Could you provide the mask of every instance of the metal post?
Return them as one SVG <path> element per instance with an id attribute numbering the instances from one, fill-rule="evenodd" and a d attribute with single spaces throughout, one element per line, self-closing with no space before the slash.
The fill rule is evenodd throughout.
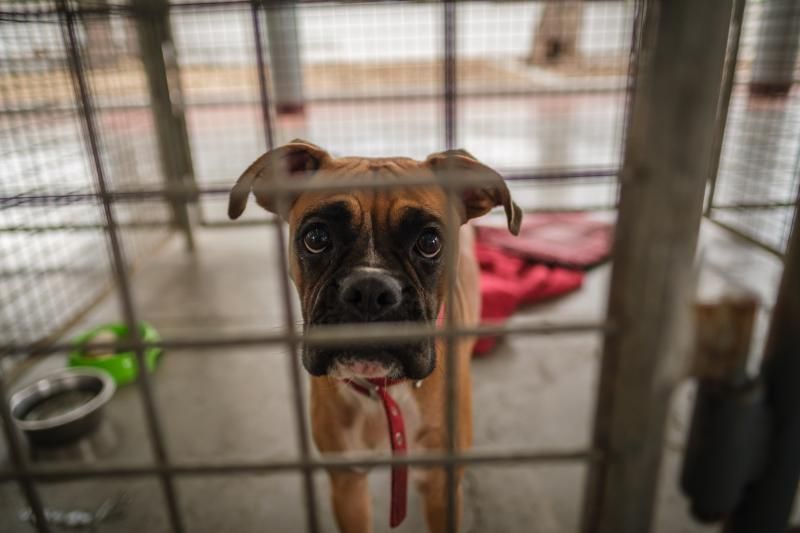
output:
<path id="1" fill-rule="evenodd" d="M 768 0 L 763 3 L 762 18 L 759 29 L 749 89 L 751 94 L 785 96 L 791 89 L 794 79 L 794 69 L 800 45 L 800 3 L 795 0 Z"/>
<path id="2" fill-rule="evenodd" d="M 123 316 L 129 332 L 129 337 L 136 345 L 134 352 L 139 370 L 137 381 L 139 387 L 154 458 L 157 466 L 162 467 L 169 465 L 162 425 L 159 418 L 143 352 L 143 347 L 125 260 L 105 176 L 105 170 L 100 152 L 99 140 L 93 104 L 87 82 L 75 29 L 74 16 L 66 0 L 60 0 L 59 7 L 65 20 L 67 45 L 74 88 L 84 121 L 84 132 L 88 147 L 91 151 L 91 159 L 99 192 L 101 196 L 115 281 L 119 293 Z M 160 476 L 168 511 L 171 529 L 176 533 L 180 533 L 184 530 L 177 498 L 177 493 L 171 475 L 165 473 Z"/>
<path id="3" fill-rule="evenodd" d="M 444 22 L 443 26 L 444 34 L 444 82 L 445 146 L 448 150 L 456 148 L 457 138 L 456 122 L 457 118 L 457 91 L 456 32 L 457 21 L 456 14 L 456 3 L 452 0 L 444 0 Z"/>
<path id="4" fill-rule="evenodd" d="M 151 111 L 156 130 L 161 167 L 167 185 L 176 184 L 189 187 L 195 185 L 191 151 L 187 130 L 177 60 L 172 39 L 169 15 L 169 5 L 167 0 L 133 0 L 134 15 L 138 38 L 140 55 L 147 75 Z M 187 249 L 192 250 L 194 246 L 192 228 L 186 199 L 172 198 L 170 202 L 174 222 L 184 232 Z"/>
<path id="5" fill-rule="evenodd" d="M 274 139 L 274 131 L 270 109 L 270 105 L 268 93 L 268 88 L 264 66 L 263 49 L 263 42 L 261 30 L 260 11 L 259 6 L 261 0 L 254 0 L 251 6 L 251 12 L 254 35 L 254 43 L 256 48 L 257 72 L 259 83 L 259 91 L 262 115 L 262 127 L 264 135 L 264 140 L 267 150 L 271 150 L 275 146 Z"/>
<path id="6" fill-rule="evenodd" d="M 457 138 L 456 128 L 457 114 L 456 100 L 457 94 L 456 32 L 457 28 L 456 3 L 451 0 L 445 0 L 443 13 L 444 53 L 443 70 L 444 90 L 445 145 L 448 150 L 456 148 Z M 459 338 L 453 335 L 455 324 L 453 313 L 446 313 L 445 324 L 448 335 L 445 339 L 445 393 L 444 398 L 445 420 L 447 428 L 447 454 L 457 453 L 459 441 L 459 426 L 457 416 L 459 362 L 456 345 Z M 449 533 L 456 533 L 459 521 L 458 490 L 458 477 L 455 465 L 447 465 L 445 469 L 447 515 L 444 529 Z M 455 181 L 448 170 L 446 177 L 448 209 L 447 214 L 447 225 L 448 229 L 447 242 L 458 242 L 458 225 L 456 203 L 458 199 L 458 191 L 453 185 Z M 446 293 L 446 305 L 450 306 L 454 301 L 458 262 L 458 251 L 452 246 L 447 249 L 445 271 L 449 274 Z"/>
<path id="7" fill-rule="evenodd" d="M 692 295 L 692 267 L 698 235 L 732 7 L 732 0 L 710 3 L 687 0 L 661 0 L 647 3 L 642 35 L 642 47 L 621 175 L 621 193 L 607 316 L 616 328 L 605 336 L 593 436 L 594 446 L 609 460 L 590 467 L 585 492 L 582 530 L 586 533 L 644 533 L 651 529 L 670 394 L 685 369 Z"/>
<path id="8" fill-rule="evenodd" d="M 773 309 L 769 335 L 762 367 L 768 404 L 772 418 L 771 442 L 767 456 L 767 463 L 762 475 L 748 490 L 731 518 L 726 531 L 730 533 L 781 533 L 786 531 L 800 477 L 800 357 L 800 292 L 800 217 L 796 211 L 785 259 L 784 270 L 777 300 Z"/>
<path id="9" fill-rule="evenodd" d="M 454 312 L 445 312 L 445 325 L 447 332 L 445 339 L 444 361 L 445 371 L 445 393 L 444 397 L 445 419 L 447 430 L 446 451 L 451 456 L 460 451 L 461 444 L 460 426 L 458 418 L 459 378 L 461 371 L 457 348 L 460 338 L 454 334 L 456 325 Z M 458 533 L 460 507 L 458 503 L 458 477 L 455 465 L 447 465 L 445 469 L 447 515 L 444 529 L 449 533 Z M 447 242 L 453 243 L 458 242 L 460 223 L 456 204 L 459 200 L 457 189 L 453 185 L 458 178 L 448 171 L 447 180 L 447 198 L 448 202 L 447 221 Z M 446 291 L 445 308 L 452 309 L 455 303 L 459 252 L 456 246 L 450 246 L 446 248 L 445 271 L 448 275 Z"/>
<path id="10" fill-rule="evenodd" d="M 274 104 L 277 114 L 303 113 L 305 106 L 304 92 L 297 17 L 297 9 L 295 5 L 278 3 L 280 4 L 266 9 L 270 60 L 270 67 L 274 93 Z"/>

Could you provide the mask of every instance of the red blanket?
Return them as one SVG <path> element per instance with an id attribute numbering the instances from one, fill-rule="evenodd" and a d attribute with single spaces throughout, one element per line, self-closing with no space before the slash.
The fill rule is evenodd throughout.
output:
<path id="1" fill-rule="evenodd" d="M 609 256 L 613 234 L 613 225 L 586 214 L 587 213 L 546 213 L 526 215 L 518 236 L 513 236 L 503 227 L 477 226 L 477 241 L 505 250 L 530 261 L 583 270 L 600 263 Z"/>
<path id="2" fill-rule="evenodd" d="M 476 253 L 480 266 L 481 273 L 480 278 L 482 303 L 481 320 L 483 324 L 494 324 L 501 323 L 515 312 L 519 306 L 554 297 L 575 290 L 581 286 L 584 274 L 580 271 L 575 271 L 557 267 L 549 267 L 542 264 L 532 264 L 506 251 L 478 242 L 476 246 Z M 497 337 L 483 337 L 478 340 L 474 349 L 474 355 L 484 355 L 497 344 Z"/>

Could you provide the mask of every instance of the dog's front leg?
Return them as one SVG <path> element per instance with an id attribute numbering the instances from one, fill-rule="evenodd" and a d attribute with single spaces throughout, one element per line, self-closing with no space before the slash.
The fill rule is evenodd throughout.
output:
<path id="1" fill-rule="evenodd" d="M 371 503 L 368 488 L 367 474 L 345 470 L 331 470 L 329 474 L 331 482 L 332 501 L 334 512 L 339 529 L 343 533 L 369 533 L 373 532 L 372 521 Z"/>
<path id="2" fill-rule="evenodd" d="M 446 529 L 448 508 L 447 507 L 447 487 L 446 472 L 443 468 L 427 470 L 419 484 L 419 488 L 423 501 L 425 516 L 430 533 L 443 533 Z M 456 489 L 455 530 L 458 531 L 461 508 L 461 479 L 463 475 L 463 468 L 458 468 L 455 475 Z"/>

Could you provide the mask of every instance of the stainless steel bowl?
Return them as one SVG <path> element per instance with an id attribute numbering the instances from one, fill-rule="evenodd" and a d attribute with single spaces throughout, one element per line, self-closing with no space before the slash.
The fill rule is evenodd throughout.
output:
<path id="1" fill-rule="evenodd" d="M 32 444 L 43 446 L 53 446 L 69 443 L 89 433 L 97 427 L 101 419 L 102 407 L 108 402 L 115 392 L 115 384 L 110 375 L 103 371 L 90 368 L 65 369 L 40 379 L 13 394 L 10 400 L 10 409 L 16 423 Z"/>

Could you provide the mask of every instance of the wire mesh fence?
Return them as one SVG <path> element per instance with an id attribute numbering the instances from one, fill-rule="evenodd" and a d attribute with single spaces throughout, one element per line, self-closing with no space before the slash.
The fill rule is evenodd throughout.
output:
<path id="1" fill-rule="evenodd" d="M 780 254 L 784 252 L 792 219 L 796 210 L 796 199 L 800 183 L 800 104 L 796 87 L 799 72 L 797 59 L 800 25 L 800 10 L 795 2 L 749 2 L 745 9 L 734 81 L 721 158 L 709 214 L 711 218 Z"/>
<path id="2" fill-rule="evenodd" d="M 633 3 L 597 3 L 584 6 L 584 29 L 572 37 L 577 51 L 555 57 L 533 57 L 535 27 L 554 25 L 560 15 L 545 4 L 466 4 L 458 10 L 457 27 L 457 145 L 478 147 L 476 156 L 520 179 L 539 178 L 536 195 L 520 189 L 521 202 L 531 208 L 611 207 L 615 197 L 613 177 L 619 158 L 634 12 Z M 11 341 L 25 343 L 43 340 L 67 326 L 107 290 L 92 274 L 108 272 L 98 198 L 91 198 L 93 180 L 64 47 L 63 23 L 53 2 L 11 3 L 2 28 L 5 48 L 4 120 L 12 159 L 2 184 L 5 199 L 3 242 L 9 282 L 3 285 L 14 313 L 3 318 L 3 330 Z M 276 96 L 271 63 L 278 61 L 285 77 L 298 68 L 302 78 L 302 115 L 276 99 L 271 105 L 275 143 L 306 136 L 340 154 L 378 155 L 395 152 L 418 158 L 441 148 L 446 129 L 442 109 L 443 14 L 438 4 L 358 4 L 314 3 L 257 10 L 258 26 L 267 83 Z M 214 2 L 201 4 L 177 3 L 169 13 L 173 48 L 180 65 L 170 82 L 172 103 L 185 118 L 197 186 L 214 191 L 199 198 L 199 221 L 212 224 L 224 221 L 224 193 L 231 179 L 263 150 L 265 145 L 252 6 L 246 2 Z M 97 113 L 98 136 L 111 190 L 120 194 L 159 189 L 165 181 L 146 68 L 137 30 L 144 14 L 121 2 L 83 2 L 73 5 L 79 14 L 78 39 Z M 115 205 L 130 262 L 144 256 L 158 244 L 171 215 L 167 201 Z M 283 59 L 284 51 L 270 51 L 269 24 L 288 21 L 295 25 L 299 44 L 294 65 Z M 47 250 L 59 249 L 40 270 L 30 254 L 40 240 Z M 59 297 L 62 305 L 46 303 Z"/>
<path id="3" fill-rule="evenodd" d="M 109 265 L 106 255 L 103 218 L 96 199 L 77 202 L 66 200 L 56 206 L 27 204 L 23 197 L 40 194 L 58 195 L 94 192 L 91 165 L 83 139 L 81 118 L 76 103 L 63 37 L 63 26 L 57 14 L 37 12 L 45 3 L 14 4 L 14 14 L 3 20 L 0 32 L 4 50 L 2 96 L 2 141 L 5 162 L 0 181 L 4 203 L 0 220 L 0 237 L 3 302 L 0 323 L 3 338 L 14 342 L 31 343 L 45 340 L 70 323 L 110 288 Z M 104 160 L 115 188 L 137 188 L 149 183 L 160 183 L 159 171 L 152 165 L 156 148 L 150 117 L 145 107 L 147 95 L 134 50 L 126 54 L 112 50 L 107 16 L 93 16 L 86 21 L 83 33 L 85 47 L 92 46 L 92 74 L 90 82 L 98 100 Z M 124 226 L 123 237 L 130 262 L 147 253 L 166 234 L 164 209 L 156 202 L 134 208 L 122 205 L 115 207 Z M 102 46 L 87 41 L 101 39 Z"/>
<path id="4" fill-rule="evenodd" d="M 163 56 L 164 80 L 154 71 L 144 24 L 165 13 L 149 11 L 147 3 L 41 3 L 16 4 L 4 17 L 3 33 L 14 61 L 7 63 L 11 79 L 30 66 L 39 48 L 22 46 L 12 37 L 18 31 L 52 38 L 43 52 L 54 59 L 8 93 L 8 117 L 20 106 L 38 121 L 53 106 L 65 115 L 71 133 L 56 140 L 56 146 L 38 155 L 25 138 L 7 134 L 19 147 L 19 159 L 43 158 L 52 166 L 59 155 L 71 149 L 74 183 L 52 177 L 36 188 L 19 173 L 11 172 L 3 183 L 6 212 L 35 227 L 42 212 L 60 214 L 64 228 L 36 226 L 48 239 L 69 232 L 57 245 L 66 250 L 88 234 L 93 243 L 75 252 L 118 286 L 123 318 L 132 326 L 138 317 L 129 273 L 133 258 L 148 252 L 139 241 L 164 232 L 179 216 L 174 205 L 198 198 L 165 151 L 163 115 L 184 116 L 199 194 L 200 222 L 219 223 L 230 179 L 266 148 L 298 136 L 312 137 L 339 153 L 378 155 L 393 151 L 419 157 L 451 144 L 468 142 L 488 148 L 483 156 L 525 180 L 535 177 L 558 183 L 565 171 L 590 182 L 596 175 L 609 180 L 618 161 L 633 16 L 633 5 L 592 6 L 583 50 L 610 49 L 600 84 L 592 84 L 592 62 L 523 57 L 532 35 L 506 6 L 467 5 L 457 13 L 453 4 L 355 5 L 320 4 L 264 7 L 246 2 L 175 4 L 167 15 L 175 39 L 156 53 Z M 328 467 L 389 465 L 389 459 L 311 458 L 298 358 L 290 356 L 289 368 L 299 459 L 235 464 L 183 464 L 170 459 L 152 387 L 144 375 L 140 380 L 143 420 L 149 432 L 153 465 L 72 469 L 58 473 L 26 464 L 20 442 L 8 441 L 17 460 L 3 478 L 22 482 L 40 530 L 47 530 L 41 497 L 31 481 L 157 476 L 164 492 L 165 516 L 174 531 L 184 529 L 174 476 L 299 471 L 309 530 L 319 530 L 313 471 Z M 72 309 L 52 300 L 71 291 L 90 297 L 93 293 L 74 281 L 61 287 L 31 279 L 48 297 L 47 305 L 34 299 L 31 314 L 15 301 L 6 346 L 17 345 L 24 354 L 79 315 L 89 302 L 76 300 Z M 495 464 L 522 462 L 596 460 L 594 452 L 575 451 L 457 454 L 452 442 L 446 454 L 408 458 L 409 464 L 444 466 L 453 480 L 456 466 L 468 462 Z M 285 325 L 283 331 L 250 337 L 176 339 L 172 348 L 276 343 L 296 354 L 298 340 L 285 271 L 281 285 Z M 528 135 L 548 138 L 576 134 L 582 122 L 594 121 L 584 149 L 573 160 L 544 146 L 537 154 L 508 145 L 533 118 L 538 125 Z M 450 324 L 442 331 L 398 325 L 359 332 L 361 339 L 399 340 L 470 333 Z M 520 332 L 597 331 L 603 324 L 513 325 Z M 296 24 L 302 53 L 291 59 L 275 34 Z M 42 258 L 29 243 L 17 261 L 26 274 L 38 273 Z M 305 344 L 346 342 L 353 332 L 322 332 Z M 537 73 L 548 60 L 567 71 L 556 85 Z M 548 114 L 577 109 L 572 129 L 561 128 Z M 534 113 L 514 124 L 507 97 Z M 303 100 L 283 101 L 296 94 L 298 87 L 280 88 L 285 79 L 296 79 L 301 75 Z M 286 265 L 284 235 L 276 223 L 278 265 Z M 49 103 L 27 91 L 35 82 L 54 93 Z M 545 18 L 541 5 L 524 5 L 526 18 Z M 140 359 L 148 344 L 134 336 L 128 345 Z M 76 266 L 66 257 L 50 268 L 60 274 Z M 614 202 L 610 183 L 604 183 L 604 207 Z M 93 271 L 85 278 L 97 293 L 100 277 Z M 30 322 L 28 336 L 20 336 L 20 315 Z M 579 202 L 598 204 L 596 194 L 573 197 Z M 449 483 L 451 529 L 456 485 Z M 41 344 L 39 352 L 55 352 L 64 346 Z M 58 493 L 44 488 L 47 501 L 59 501 Z M 181 68 L 169 69 L 173 47 Z M 159 100 L 159 83 L 167 86 L 167 101 Z M 487 327 L 472 332 L 503 332 L 507 327 Z M 611 103 L 596 114 L 595 100 Z M 72 214 L 77 207 L 87 213 L 85 221 Z M 54 131 L 49 123 L 27 129 Z M 447 420 L 456 425 L 451 400 Z M 597 151 L 591 137 L 605 141 Z"/>
<path id="5" fill-rule="evenodd" d="M 477 157 L 509 173 L 522 176 L 571 172 L 606 173 L 609 178 L 618 162 L 634 4 L 588 4 L 579 58 L 555 59 L 552 65 L 527 59 L 535 27 L 542 21 L 544 6 L 536 3 L 496 4 L 465 3 L 458 11 L 457 81 L 459 100 L 457 146 L 478 146 Z M 271 63 L 278 62 L 283 77 L 302 78 L 302 86 L 273 93 L 275 110 L 284 111 L 283 93 L 302 94 L 302 120 L 299 113 L 276 113 L 273 129 L 277 144 L 295 138 L 311 138 L 334 153 L 373 156 L 397 153 L 419 158 L 441 148 L 446 126 L 440 109 L 444 77 L 442 65 L 443 26 L 441 9 L 435 4 L 354 4 L 316 3 L 287 9 L 269 8 L 259 15 L 268 84 L 274 86 Z M 173 15 L 197 173 L 200 184 L 220 184 L 258 154 L 263 140 L 258 94 L 258 78 L 251 65 L 255 59 L 251 16 L 246 6 L 197 12 L 177 10 Z M 269 27 L 287 18 L 296 29 L 300 47 L 294 65 L 283 52 L 270 50 Z M 209 221 L 218 222 L 224 206 L 217 200 L 214 208 L 203 210 Z M 581 139 L 576 149 L 564 154 L 560 141 L 569 136 Z M 552 141 L 532 151 L 532 139 Z M 602 202 L 614 201 L 608 192 Z M 218 131 L 227 132 L 220 141 Z"/>

